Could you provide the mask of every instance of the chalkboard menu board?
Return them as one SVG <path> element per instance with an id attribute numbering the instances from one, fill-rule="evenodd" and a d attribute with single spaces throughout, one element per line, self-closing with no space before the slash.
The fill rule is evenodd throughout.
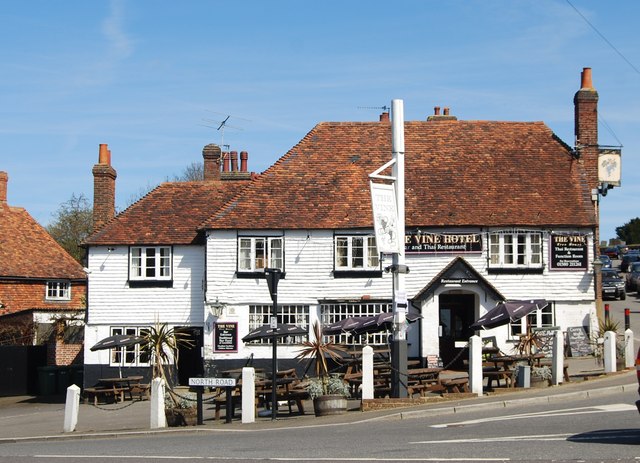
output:
<path id="1" fill-rule="evenodd" d="M 238 339 L 237 335 L 238 331 L 236 322 L 223 322 L 214 324 L 214 351 L 219 352 L 237 352 Z"/>
<path id="2" fill-rule="evenodd" d="M 592 355 L 593 351 L 587 331 L 584 326 L 580 326 L 576 327 L 567 327 L 567 340 L 569 347 L 569 352 L 572 357 L 578 357 Z"/>
<path id="3" fill-rule="evenodd" d="M 550 235 L 550 270 L 586 270 L 588 267 L 588 244 L 586 235 Z"/>

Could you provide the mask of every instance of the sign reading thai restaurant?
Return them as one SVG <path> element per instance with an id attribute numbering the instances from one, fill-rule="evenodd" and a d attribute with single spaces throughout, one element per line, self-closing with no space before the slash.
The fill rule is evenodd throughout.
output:
<path id="1" fill-rule="evenodd" d="M 238 329 L 238 324 L 235 322 L 222 322 L 214 324 L 214 352 L 237 352 L 238 348 L 238 335 L 237 337 Z"/>
<path id="2" fill-rule="evenodd" d="M 457 234 L 417 233 L 405 234 L 405 253 L 466 253 L 482 253 L 482 241 L 481 234 L 477 233 Z"/>
<path id="3" fill-rule="evenodd" d="M 552 234 L 550 237 L 550 270 L 579 270 L 583 271 L 588 269 L 588 240 L 586 235 L 556 235 Z"/>

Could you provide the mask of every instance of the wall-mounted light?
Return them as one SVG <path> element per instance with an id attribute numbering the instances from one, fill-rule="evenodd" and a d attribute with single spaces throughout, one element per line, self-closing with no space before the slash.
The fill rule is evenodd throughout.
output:
<path id="1" fill-rule="evenodd" d="M 112 252 L 116 250 L 115 249 L 114 247 L 108 247 L 107 250 L 108 252 Z"/>
<path id="2" fill-rule="evenodd" d="M 219 302 L 218 298 L 216 296 L 216 301 L 212 303 L 209 304 L 209 309 L 211 313 L 214 317 L 220 318 L 223 315 L 226 304 Z"/>

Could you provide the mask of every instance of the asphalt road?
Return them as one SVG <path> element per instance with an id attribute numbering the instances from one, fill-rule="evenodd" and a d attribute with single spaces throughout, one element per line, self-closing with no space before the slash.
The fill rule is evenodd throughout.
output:
<path id="1" fill-rule="evenodd" d="M 640 415 L 633 404 L 638 397 L 635 390 L 624 393 L 597 395 L 591 399 L 561 400 L 550 404 L 478 410 L 453 414 L 429 416 L 423 413 L 404 419 L 369 420 L 365 417 L 356 423 L 254 430 L 211 429 L 206 432 L 191 432 L 112 438 L 0 444 L 0 462 L 38 462 L 45 461 L 81 462 L 198 462 L 202 461 L 229 462 L 280 461 L 386 461 L 390 462 L 417 461 L 447 462 L 456 461 L 579 461 L 590 462 L 619 461 L 638 462 L 640 453 Z"/>

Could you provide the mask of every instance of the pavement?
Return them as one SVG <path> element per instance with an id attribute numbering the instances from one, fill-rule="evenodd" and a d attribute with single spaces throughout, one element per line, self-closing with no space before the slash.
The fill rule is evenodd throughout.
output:
<path id="1" fill-rule="evenodd" d="M 359 400 L 349 400 L 349 409 L 346 414 L 320 417 L 315 417 L 311 402 L 306 403 L 304 415 L 296 413 L 289 415 L 283 406 L 276 420 L 266 417 L 257 416 L 254 423 L 242 424 L 239 410 L 231 423 L 226 423 L 224 417 L 220 420 L 214 420 L 214 407 L 204 404 L 204 425 L 174 428 L 150 429 L 150 401 L 127 401 L 115 404 L 99 405 L 85 404 L 81 399 L 77 425 L 74 432 L 63 432 L 65 409 L 64 397 L 34 397 L 28 396 L 0 397 L 0 443 L 125 436 L 146 435 L 164 433 L 241 432 L 251 430 L 267 430 L 276 428 L 339 425 L 374 420 L 410 419 L 439 414 L 453 414 L 469 410 L 498 407 L 504 408 L 556 401 L 572 398 L 585 398 L 608 394 L 615 394 L 638 389 L 635 368 L 606 375 L 593 358 L 568 358 L 570 382 L 546 388 L 496 388 L 496 392 L 486 393 L 480 397 L 475 396 L 422 404 L 408 404 L 407 406 L 362 412 Z"/>

